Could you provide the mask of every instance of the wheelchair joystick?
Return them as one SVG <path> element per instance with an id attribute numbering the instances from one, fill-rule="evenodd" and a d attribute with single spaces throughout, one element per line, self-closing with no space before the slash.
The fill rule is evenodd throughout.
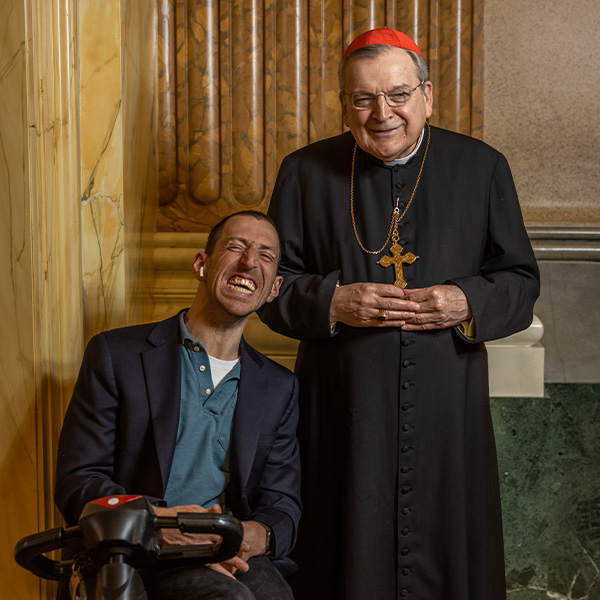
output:
<path id="1" fill-rule="evenodd" d="M 147 498 L 140 496 L 115 495 L 92 501 L 86 505 L 79 519 L 78 526 L 65 529 L 60 527 L 28 536 L 19 541 L 14 549 L 16 562 L 39 577 L 60 581 L 67 581 L 75 570 L 82 573 L 83 579 L 96 575 L 96 600 L 146 600 L 146 594 L 142 580 L 135 569 L 159 564 L 163 565 L 202 564 L 226 560 L 237 554 L 243 538 L 243 527 L 237 519 L 229 515 L 208 513 L 179 513 L 173 517 L 157 517 Z M 162 547 L 161 528 L 178 528 L 182 532 L 208 534 L 221 537 L 221 541 L 189 546 Z M 67 547 L 74 556 L 71 560 L 57 561 L 47 558 L 44 553 Z"/>

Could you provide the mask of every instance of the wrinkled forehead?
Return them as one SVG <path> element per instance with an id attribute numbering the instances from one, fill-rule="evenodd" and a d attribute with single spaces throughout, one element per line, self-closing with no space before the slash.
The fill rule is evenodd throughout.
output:
<path id="1" fill-rule="evenodd" d="M 252 245 L 259 249 L 270 250 L 274 252 L 279 256 L 280 252 L 280 245 L 278 233 L 275 228 L 269 220 L 256 218 L 251 216 L 243 215 L 233 217 L 227 221 L 219 239 L 223 243 L 234 240 L 239 241 L 249 246 Z"/>
<path id="2" fill-rule="evenodd" d="M 409 53 L 404 49 L 387 46 L 378 46 L 378 53 L 361 52 L 360 50 L 348 56 L 344 74 L 347 87 L 366 86 L 386 82 L 396 86 L 407 85 L 411 83 L 415 77 L 418 79 L 417 69 Z M 368 50 L 368 46 L 361 50 Z"/>

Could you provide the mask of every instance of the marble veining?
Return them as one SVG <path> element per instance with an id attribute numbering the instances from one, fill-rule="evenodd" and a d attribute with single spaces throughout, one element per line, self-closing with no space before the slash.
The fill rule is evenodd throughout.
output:
<path id="1" fill-rule="evenodd" d="M 118 305 L 123 293 L 122 282 L 124 265 L 122 261 L 123 251 L 123 216 L 120 198 L 115 199 L 101 194 L 96 194 L 82 203 L 82 229 L 88 254 L 84 267 L 83 277 L 85 285 L 84 302 L 87 325 L 87 337 L 99 331 L 119 325 L 123 317 Z"/>
<path id="2" fill-rule="evenodd" d="M 116 0 L 101 3 L 86 1 L 79 3 L 79 28 L 87 33 L 80 40 L 81 104 L 80 128 L 81 134 L 81 164 L 82 194 L 81 199 L 83 286 L 83 299 L 85 315 L 85 340 L 100 330 L 125 324 L 128 301 L 123 253 L 123 149 L 120 3 Z"/>
<path id="3" fill-rule="evenodd" d="M 546 384 L 546 398 L 532 399 L 517 398 L 492 400 L 492 408 L 497 445 L 502 497 L 508 594 L 511 600 L 539 600 L 549 598 L 564 600 L 600 600 L 600 443 L 600 384 Z"/>

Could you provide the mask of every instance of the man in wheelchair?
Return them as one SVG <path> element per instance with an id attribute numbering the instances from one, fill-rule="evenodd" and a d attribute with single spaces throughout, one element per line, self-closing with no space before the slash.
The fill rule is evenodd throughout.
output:
<path id="1" fill-rule="evenodd" d="M 197 254 L 191 269 L 199 284 L 192 306 L 163 322 L 126 327 L 101 333 L 90 339 L 59 440 L 55 500 L 68 525 L 75 525 L 87 502 L 112 495 L 138 494 L 148 498 L 158 516 L 172 516 L 179 512 L 230 512 L 243 523 L 243 542 L 237 555 L 219 564 L 142 569 L 141 573 L 149 600 L 228 598 L 269 600 L 293 598 L 285 577 L 297 569 L 288 555 L 294 545 L 300 513 L 300 469 L 296 429 L 298 417 L 297 380 L 292 373 L 250 347 L 241 336 L 251 313 L 277 296 L 282 278 L 276 275 L 280 252 L 278 235 L 268 216 L 255 211 L 242 211 L 224 219 L 211 230 L 205 251 Z M 163 544 L 174 546 L 201 543 L 207 538 L 173 529 L 164 529 Z M 92 598 L 94 585 L 87 585 L 88 593 Z"/>

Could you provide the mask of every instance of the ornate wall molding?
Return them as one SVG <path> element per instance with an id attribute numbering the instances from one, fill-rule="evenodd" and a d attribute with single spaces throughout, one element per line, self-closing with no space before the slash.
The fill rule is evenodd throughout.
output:
<path id="1" fill-rule="evenodd" d="M 160 0 L 159 39 L 159 181 L 160 205 L 157 231 L 206 231 L 223 216 L 243 208 L 267 209 L 278 166 L 286 154 L 310 142 L 341 133 L 343 129 L 338 97 L 337 65 L 346 45 L 360 32 L 387 24 L 414 37 L 430 66 L 434 89 L 434 124 L 478 137 L 482 137 L 483 0 L 421 0 L 378 2 L 367 0 L 356 2 L 323 0 L 311 3 L 249 0 L 209 3 L 199 0 Z"/>
<path id="2" fill-rule="evenodd" d="M 41 529 L 63 521 L 53 503 L 54 467 L 58 435 L 78 370 L 83 348 L 83 319 L 80 210 L 78 72 L 78 3 L 74 0 L 61 0 L 51 3 L 40 0 L 29 0 L 28 7 L 30 50 L 28 68 L 28 95 L 31 109 L 30 122 L 31 213 L 32 217 L 34 332 L 37 426 L 38 432 L 40 525 Z"/>

